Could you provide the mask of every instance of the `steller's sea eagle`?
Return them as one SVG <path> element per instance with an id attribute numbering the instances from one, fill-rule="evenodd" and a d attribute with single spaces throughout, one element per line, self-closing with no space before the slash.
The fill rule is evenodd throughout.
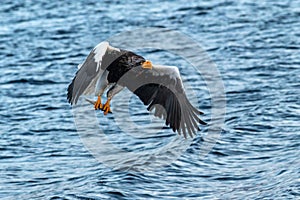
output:
<path id="1" fill-rule="evenodd" d="M 68 88 L 67 99 L 72 105 L 76 104 L 80 96 L 94 93 L 98 97 L 94 104 L 94 109 L 103 111 L 105 115 L 111 112 L 110 106 L 110 102 L 114 96 L 118 93 L 125 87 L 138 96 L 143 103 L 148 106 L 147 111 L 154 110 L 154 115 L 165 120 L 165 124 L 171 128 L 175 132 L 177 131 L 179 135 L 183 134 L 186 139 L 187 133 L 192 137 L 199 129 L 199 124 L 205 125 L 206 123 L 199 118 L 199 115 L 203 113 L 191 105 L 185 93 L 181 77 L 178 68 L 173 66 L 166 66 L 153 64 L 141 56 L 129 51 L 112 47 L 108 42 L 101 42 L 92 50 L 84 62 L 78 66 L 78 70 L 76 74 Z M 101 104 L 101 97 L 108 86 L 107 96 L 107 100 L 105 104 Z"/>

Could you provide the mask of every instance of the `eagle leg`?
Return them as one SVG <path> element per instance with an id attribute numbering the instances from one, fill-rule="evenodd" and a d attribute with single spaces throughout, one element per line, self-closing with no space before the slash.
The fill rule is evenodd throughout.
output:
<path id="1" fill-rule="evenodd" d="M 110 102 L 111 100 L 112 99 L 108 98 L 106 103 L 105 103 L 103 107 L 104 115 L 107 115 L 108 113 L 112 113 L 110 107 Z"/>
<path id="2" fill-rule="evenodd" d="M 96 110 L 104 108 L 103 107 L 102 103 L 101 102 L 101 96 L 99 95 L 97 100 L 94 104 L 95 111 Z"/>
<path id="3" fill-rule="evenodd" d="M 124 86 L 119 85 L 115 83 L 108 91 L 107 94 L 107 101 L 104 105 L 102 110 L 104 111 L 104 115 L 107 115 L 108 113 L 112 113 L 110 107 L 110 102 L 112 98 L 124 88 Z"/>

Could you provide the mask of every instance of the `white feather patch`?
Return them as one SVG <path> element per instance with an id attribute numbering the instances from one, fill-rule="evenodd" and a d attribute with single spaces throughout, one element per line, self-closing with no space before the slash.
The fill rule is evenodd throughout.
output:
<path id="1" fill-rule="evenodd" d="M 100 66 L 101 66 L 102 58 L 104 55 L 109 45 L 109 43 L 105 41 L 100 43 L 94 48 L 95 55 L 94 56 L 95 61 L 97 64 L 96 72 L 98 71 Z"/>
<path id="2" fill-rule="evenodd" d="M 169 75 L 170 77 L 171 78 L 176 80 L 177 78 L 181 79 L 179 71 L 177 67 L 175 66 L 158 65 L 154 64 L 153 67 L 153 72 L 154 72 L 153 74 L 157 76 Z"/>

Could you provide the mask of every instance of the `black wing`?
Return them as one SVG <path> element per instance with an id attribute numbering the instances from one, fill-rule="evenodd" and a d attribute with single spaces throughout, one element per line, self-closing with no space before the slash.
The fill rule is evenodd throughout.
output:
<path id="1" fill-rule="evenodd" d="M 192 138 L 199 129 L 199 124 L 205 125 L 206 123 L 199 118 L 199 115 L 203 113 L 192 106 L 186 96 L 178 69 L 174 67 L 160 66 L 159 68 L 153 67 L 152 70 L 137 68 L 131 70 L 120 79 L 119 84 L 125 86 L 136 95 L 137 95 L 144 104 L 144 105 L 148 105 L 147 111 L 155 110 L 154 115 L 166 120 L 165 124 L 171 127 L 174 132 L 183 133 L 184 137 L 187 137 L 187 132 Z"/>

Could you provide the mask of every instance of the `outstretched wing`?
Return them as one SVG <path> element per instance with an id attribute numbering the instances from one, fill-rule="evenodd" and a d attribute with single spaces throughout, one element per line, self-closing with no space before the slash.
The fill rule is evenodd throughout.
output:
<path id="1" fill-rule="evenodd" d="M 76 104 L 79 98 L 83 94 L 90 94 L 94 92 L 96 83 L 108 66 L 117 58 L 122 55 L 123 51 L 119 49 L 111 47 L 108 42 L 101 42 L 92 50 L 84 62 L 80 65 L 78 70 L 76 74 L 68 88 L 67 100 L 72 104 Z"/>
<path id="2" fill-rule="evenodd" d="M 205 125 L 206 123 L 199 118 L 199 115 L 203 113 L 192 106 L 186 96 L 181 78 L 177 67 L 154 65 L 152 69 L 142 69 L 140 66 L 131 70 L 120 79 L 120 83 L 127 87 L 131 91 L 138 96 L 143 103 L 148 106 L 147 110 L 154 110 L 154 115 L 166 120 L 165 124 L 171 127 L 174 132 L 183 133 L 184 137 L 187 137 L 187 132 L 192 138 L 199 129 L 199 124 Z"/>

